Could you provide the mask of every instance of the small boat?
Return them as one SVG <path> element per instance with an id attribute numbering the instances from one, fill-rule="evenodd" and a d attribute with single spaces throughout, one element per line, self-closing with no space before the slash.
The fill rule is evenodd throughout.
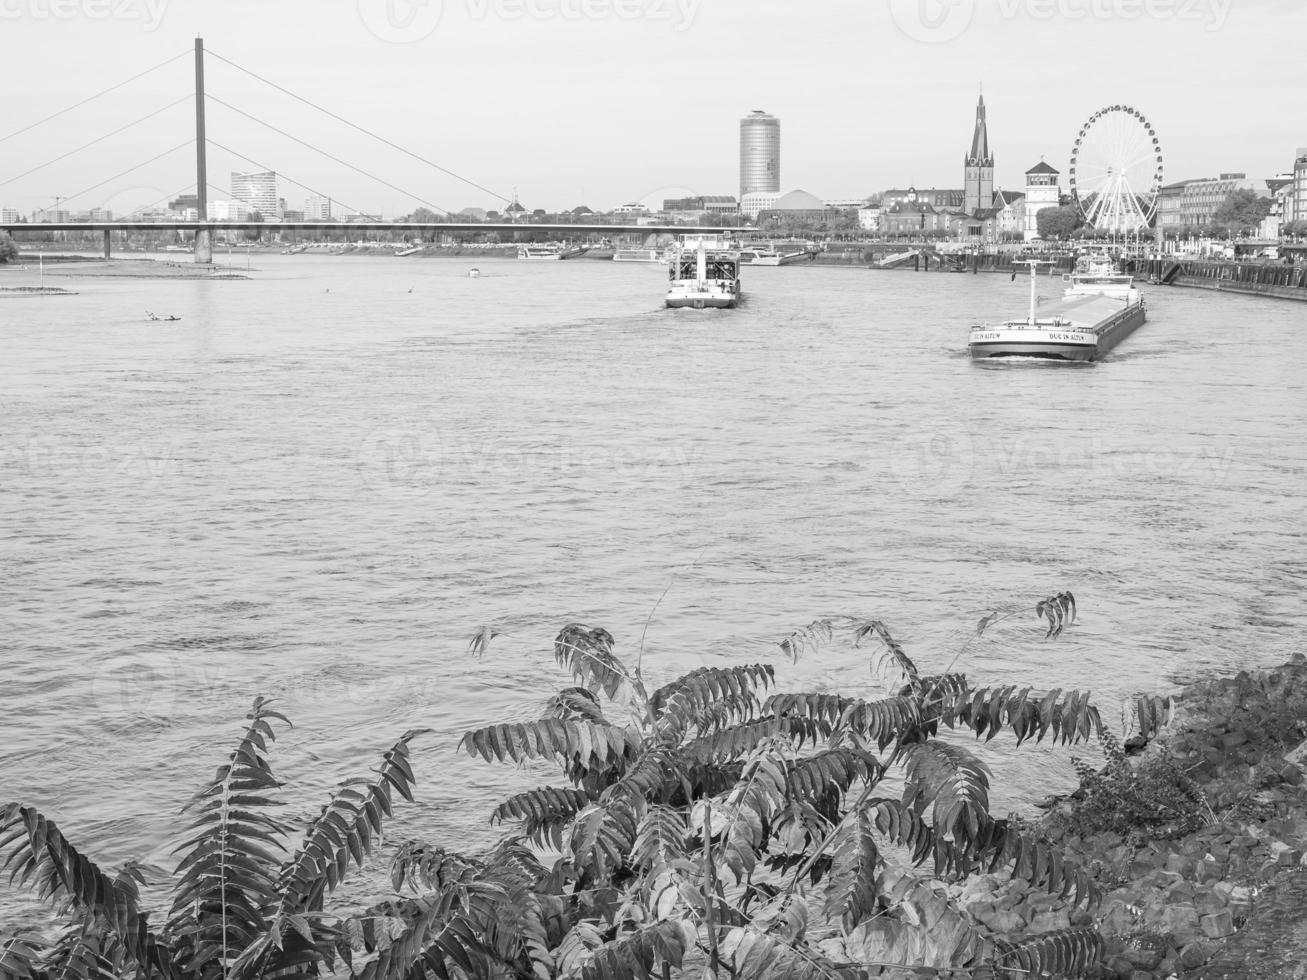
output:
<path id="1" fill-rule="evenodd" d="M 478 268 L 473 268 L 469 270 L 468 275 L 469 278 L 479 278 L 480 272 Z"/>
<path id="2" fill-rule="evenodd" d="M 561 258 L 561 247 L 555 243 L 545 243 L 543 244 L 523 244 L 518 247 L 518 259 L 535 261 L 544 260 L 557 260 Z"/>
<path id="3" fill-rule="evenodd" d="M 147 310 L 147 318 L 149 321 L 168 322 L 178 321 L 182 319 L 180 316 L 173 315 L 161 316 Z"/>
<path id="4" fill-rule="evenodd" d="M 1079 258 L 1072 273 L 1063 278 L 1069 284 L 1061 300 L 1037 314 L 1036 284 L 1038 267 L 1054 263 L 1038 260 L 1016 263 L 1029 266 L 1031 286 L 1029 315 L 1025 318 L 1008 320 L 996 325 L 974 325 L 970 328 L 968 345 L 972 359 L 1024 357 L 1059 361 L 1096 362 L 1146 321 L 1146 306 L 1130 275 L 1118 272 L 1112 258 L 1102 253 L 1087 253 Z"/>
<path id="5" fill-rule="evenodd" d="M 637 262 L 656 263 L 664 261 L 664 251 L 656 247 L 619 247 L 614 250 L 613 261 L 622 262 Z"/>
<path id="6" fill-rule="evenodd" d="M 801 240 L 787 240 L 750 243 L 741 247 L 740 258 L 742 263 L 770 266 L 788 265 L 814 255 L 816 250 L 813 243 Z"/>
<path id="7" fill-rule="evenodd" d="M 397 251 L 394 253 L 396 257 L 402 257 L 415 254 L 424 250 L 425 246 L 421 245 L 417 245 Z"/>
<path id="8" fill-rule="evenodd" d="M 700 309 L 713 308 L 735 308 L 742 296 L 739 279 L 739 257 L 737 253 L 723 249 L 720 243 L 706 236 L 700 236 L 693 242 L 688 235 L 686 241 L 669 262 L 669 286 L 665 302 L 667 307 Z"/>

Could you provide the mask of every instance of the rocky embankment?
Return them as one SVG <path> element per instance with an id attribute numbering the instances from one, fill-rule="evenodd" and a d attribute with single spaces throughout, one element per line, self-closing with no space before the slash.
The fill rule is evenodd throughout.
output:
<path id="1" fill-rule="evenodd" d="M 965 914 L 992 933 L 1013 939 L 1096 924 L 1105 941 L 1094 976 L 1140 980 L 1175 977 L 1211 980 L 1284 980 L 1307 977 L 1307 790 L 1304 780 L 1307 755 L 1307 660 L 1299 656 L 1281 668 L 1192 684 L 1179 696 L 1176 719 L 1146 751 L 1132 758 L 1118 753 L 1102 773 L 1082 772 L 1082 787 L 1074 798 L 1059 803 L 1031 832 L 1041 835 L 1092 875 L 1103 895 L 1096 909 L 1079 909 L 1004 875 L 973 878 L 958 897 Z"/>

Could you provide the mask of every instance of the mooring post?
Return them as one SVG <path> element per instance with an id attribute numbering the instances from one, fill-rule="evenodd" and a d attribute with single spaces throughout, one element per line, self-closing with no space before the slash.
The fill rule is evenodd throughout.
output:
<path id="1" fill-rule="evenodd" d="M 202 38 L 196 37 L 195 42 L 195 103 L 196 115 L 197 219 L 201 222 L 207 221 L 207 188 L 204 79 L 204 55 Z M 199 264 L 212 264 L 212 243 L 211 230 L 205 226 L 196 230 L 194 253 L 194 261 Z"/>

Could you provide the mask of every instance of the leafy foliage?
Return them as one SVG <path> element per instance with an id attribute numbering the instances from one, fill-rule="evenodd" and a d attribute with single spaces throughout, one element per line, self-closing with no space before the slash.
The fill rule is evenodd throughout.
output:
<path id="1" fill-rule="evenodd" d="M 1105 729 L 1098 737 L 1107 763 L 1102 769 L 1095 769 L 1079 757 L 1072 760 L 1081 783 L 1073 805 L 1074 819 L 1084 833 L 1111 831 L 1127 835 L 1138 835 L 1146 831 L 1151 838 L 1177 837 L 1196 829 L 1211 819 L 1211 808 L 1202 791 L 1178 763 L 1165 753 L 1147 756 L 1136 763 L 1127 757 L 1118 738 Z"/>
<path id="2" fill-rule="evenodd" d="M 275 722 L 290 723 L 265 700 L 257 697 L 235 750 L 183 809 L 194 816 L 175 852 L 181 854 L 171 882 L 171 913 L 159 929 L 151 927 L 151 913 L 140 906 L 139 888 L 146 876 L 131 862 L 111 876 L 70 844 L 52 821 L 32 808 L 13 802 L 0 809 L 0 850 L 12 879 L 31 886 L 63 915 L 69 928 L 51 945 L 19 936 L 5 941 L 0 958 L 0 977 L 28 980 L 106 980 L 130 977 L 159 977 L 168 980 L 245 980 L 254 976 L 307 977 L 332 968 L 342 920 L 324 912 L 325 900 L 343 878 L 350 862 L 362 866 L 392 807 L 393 792 L 411 801 L 413 776 L 407 760 L 410 740 L 419 732 L 409 732 L 385 754 L 373 780 L 351 780 L 341 787 L 306 830 L 300 846 L 290 853 L 291 826 L 273 815 L 281 787 L 267 754 L 276 737 Z"/>
<path id="3" fill-rule="evenodd" d="M 615 638 L 602 628 L 568 624 L 554 640 L 555 659 L 569 679 L 534 720 L 491 724 L 463 734 L 458 748 L 489 763 L 557 767 L 562 782 L 516 793 L 496 805 L 489 820 L 509 830 L 496 846 L 475 856 L 417 840 L 398 844 L 391 865 L 392 896 L 349 914 L 331 910 L 332 895 L 351 870 L 367 863 L 397 802 L 412 799 L 411 731 L 394 743 L 368 777 L 344 782 L 302 831 L 278 816 L 284 793 L 270 753 L 288 719 L 258 698 L 232 753 L 189 803 L 168 918 L 157 928 L 139 904 L 140 869 L 105 872 L 76 850 L 46 817 L 18 803 L 0 809 L 0 855 L 11 875 L 66 912 L 67 927 L 54 941 L 12 936 L 0 948 L 0 980 L 308 980 L 330 973 L 366 980 L 667 979 L 704 975 L 773 978 L 861 977 L 890 965 L 968 970 L 977 976 L 1078 975 L 1102 958 L 1102 941 L 1092 930 L 1075 930 L 1019 941 L 986 938 L 947 900 L 942 884 L 1003 870 L 1088 909 L 1098 897 L 1088 877 L 1049 844 L 990 812 L 991 772 L 977 752 L 994 738 L 1012 736 L 1015 744 L 1074 744 L 1097 736 L 1115 761 L 1100 774 L 1081 767 L 1087 799 L 1138 818 L 1145 799 L 1086 692 L 975 686 L 960 672 L 923 673 L 882 621 L 834 616 L 792 631 L 779 644 L 794 659 L 837 643 L 865 653 L 870 692 L 780 691 L 771 665 L 705 666 L 650 687 L 618 657 Z M 1035 605 L 1050 640 L 1075 621 L 1075 599 L 1063 591 Z M 1169 720 L 1170 702 L 1140 697 L 1129 706 L 1133 726 L 1147 739 Z M 472 656 L 485 657 L 498 630 L 482 626 L 469 643 Z M 1153 808 L 1179 799 L 1154 792 Z M 981 621 L 979 633 L 1005 616 L 995 613 Z"/>

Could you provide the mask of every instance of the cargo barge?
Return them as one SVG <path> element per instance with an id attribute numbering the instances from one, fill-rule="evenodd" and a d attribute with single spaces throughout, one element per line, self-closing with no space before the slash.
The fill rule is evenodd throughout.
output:
<path id="1" fill-rule="evenodd" d="M 1111 258 L 1101 254 L 1088 254 L 1078 258 L 1074 271 L 1063 278 L 1069 284 L 1061 301 L 1037 313 L 1036 276 L 1040 261 L 1021 263 L 1030 266 L 1031 292 L 1029 315 L 1022 319 L 1008 320 L 995 325 L 979 324 L 970 328 L 968 345 L 972 359 L 1009 358 L 1034 358 L 1059 361 L 1092 362 L 1100 360 L 1146 321 L 1146 306 L 1130 275 L 1118 272 Z"/>

